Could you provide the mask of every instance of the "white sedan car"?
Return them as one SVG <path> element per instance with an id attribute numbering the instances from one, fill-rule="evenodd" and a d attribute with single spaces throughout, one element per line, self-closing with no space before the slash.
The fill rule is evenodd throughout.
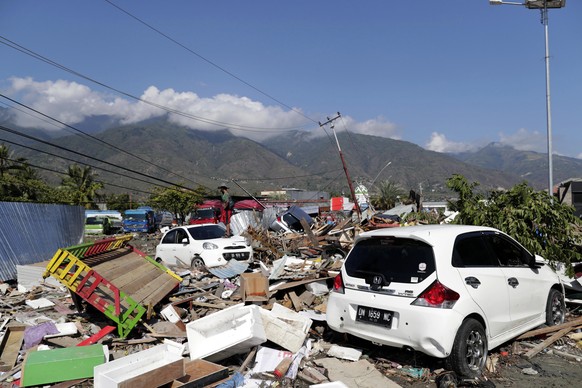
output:
<path id="1" fill-rule="evenodd" d="M 340 273 L 336 278 L 328 302 L 326 315 L 328 324 L 333 330 L 363 338 L 377 344 L 417 350 L 431 356 L 444 359 L 447 367 L 462 376 L 473 377 L 479 376 L 485 364 L 488 351 L 521 334 L 542 324 L 555 325 L 563 322 L 565 311 L 563 287 L 557 274 L 548 266 L 544 265 L 541 257 L 532 254 L 510 237 L 496 229 L 484 227 L 455 225 L 425 225 L 378 230 L 360 234 L 354 246 L 346 258 Z"/>
<path id="2" fill-rule="evenodd" d="M 191 225 L 178 227 L 171 229 L 164 234 L 156 248 L 156 261 L 173 266 L 184 266 L 194 268 L 206 267 L 211 268 L 227 264 L 231 259 L 248 262 L 252 260 L 253 250 L 249 241 L 241 236 L 225 237 L 225 230 L 223 226 L 215 224 L 202 224 L 200 225 Z"/>

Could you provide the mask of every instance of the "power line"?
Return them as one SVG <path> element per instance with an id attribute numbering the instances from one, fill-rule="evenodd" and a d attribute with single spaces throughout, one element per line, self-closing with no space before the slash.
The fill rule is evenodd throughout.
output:
<path id="1" fill-rule="evenodd" d="M 295 129 L 299 129 L 302 127 L 280 128 L 265 128 L 228 123 L 201 117 L 170 108 L 138 97 L 84 75 L 44 56 L 22 46 L 0 35 L 0 43 L 58 68 L 76 76 L 91 82 L 122 95 L 165 111 L 171 113 L 198 121 L 224 128 L 229 128 L 245 132 L 268 132 L 266 131 L 277 132 Z"/>
<path id="2" fill-rule="evenodd" d="M 53 154 L 53 153 L 36 148 L 17 143 L 6 139 L 0 139 L 0 141 L 21 147 L 27 149 L 39 152 L 65 160 L 69 161 L 93 168 L 101 170 L 105 172 L 135 180 L 160 187 L 168 187 L 166 186 L 158 185 L 149 181 L 144 180 L 139 178 L 130 176 L 122 173 L 110 170 L 88 163 L 75 160 L 61 155 Z M 137 191 L 137 189 L 127 188 L 131 190 Z"/>
<path id="3" fill-rule="evenodd" d="M 0 125 L 0 130 L 1 130 L 24 137 L 65 151 L 97 161 L 135 174 L 159 181 L 167 184 L 171 186 L 175 186 L 184 189 L 194 191 L 193 189 L 159 178 L 150 175 L 128 168 L 119 166 L 113 163 L 100 159 L 87 155 L 81 153 L 52 143 L 38 138 L 30 135 L 23 134 L 13 129 Z"/>
<path id="4" fill-rule="evenodd" d="M 149 163 L 163 171 L 167 172 L 171 174 L 189 181 L 195 184 L 201 185 L 200 184 L 185 177 L 179 175 L 165 168 L 143 158 L 118 147 L 110 143 L 89 134 L 83 131 L 54 118 L 39 111 L 33 108 L 19 102 L 0 93 L 0 97 L 2 97 L 20 106 L 30 110 L 44 117 L 54 121 L 64 126 L 84 135 L 93 140 L 106 145 L 116 150 L 131 156 L 146 163 Z"/>
<path id="5" fill-rule="evenodd" d="M 305 115 L 301 112 L 283 102 L 269 94 L 263 91 L 212 61 L 198 53 L 161 31 L 117 5 L 109 0 L 105 0 L 106 2 L 132 18 L 152 30 L 201 59 L 219 70 L 232 77 L 256 91 L 290 110 L 313 122 L 317 125 L 317 121 Z"/>
<path id="6" fill-rule="evenodd" d="M 22 161 L 6 158 L 6 160 L 17 163 L 43 170 L 66 176 L 69 175 L 65 172 L 59 171 L 45 167 L 33 164 L 27 161 Z M 154 194 L 153 192 L 136 189 L 123 186 L 115 184 L 101 180 L 95 180 L 95 182 L 101 183 L 105 185 L 116 187 L 124 189 L 131 191 L 139 192 L 147 194 Z M 98 167 L 87 165 L 94 168 L 98 168 Z M 7 142 L 14 144 L 16 144 L 8 141 Z M 24 146 L 22 147 L 29 148 Z M 82 164 L 84 163 L 79 163 Z"/>

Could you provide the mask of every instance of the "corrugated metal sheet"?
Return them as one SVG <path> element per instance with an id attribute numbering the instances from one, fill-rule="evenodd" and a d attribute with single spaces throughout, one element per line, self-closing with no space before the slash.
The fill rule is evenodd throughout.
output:
<path id="1" fill-rule="evenodd" d="M 59 248 L 76 245 L 82 242 L 84 227 L 85 209 L 80 206 L 10 202 L 0 202 L 0 280 L 6 281 L 16 279 L 16 265 L 31 264 L 49 260 Z"/>
<path id="2" fill-rule="evenodd" d="M 236 276 L 246 271 L 249 265 L 248 263 L 244 262 L 240 262 L 233 259 L 226 264 L 218 267 L 208 268 L 208 271 L 214 275 L 222 279 L 227 278 L 231 278 Z"/>

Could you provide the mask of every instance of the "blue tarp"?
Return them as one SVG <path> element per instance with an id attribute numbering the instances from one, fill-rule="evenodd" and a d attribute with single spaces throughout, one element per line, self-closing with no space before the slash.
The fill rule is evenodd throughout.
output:
<path id="1" fill-rule="evenodd" d="M 59 248 L 81 244 L 83 238 L 85 214 L 85 209 L 80 206 L 11 202 L 0 202 L 0 281 L 15 280 L 17 274 L 16 265 L 26 265 L 50 260 Z"/>

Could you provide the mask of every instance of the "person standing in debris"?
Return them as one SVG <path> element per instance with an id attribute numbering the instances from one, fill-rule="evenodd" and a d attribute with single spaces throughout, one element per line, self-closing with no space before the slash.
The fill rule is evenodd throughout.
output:
<path id="1" fill-rule="evenodd" d="M 224 184 L 218 187 L 221 192 L 221 200 L 223 207 L 223 211 L 221 215 L 221 221 L 226 225 L 226 231 L 225 236 L 231 236 L 230 229 L 230 220 L 232 213 L 234 202 L 228 191 L 228 187 Z"/>

